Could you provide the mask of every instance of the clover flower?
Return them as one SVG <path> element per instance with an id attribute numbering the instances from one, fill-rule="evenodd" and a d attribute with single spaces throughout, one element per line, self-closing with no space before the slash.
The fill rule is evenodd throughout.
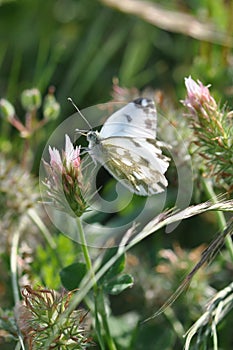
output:
<path id="1" fill-rule="evenodd" d="M 195 82 L 190 76 L 187 78 L 185 78 L 185 84 L 187 91 L 187 96 L 183 103 L 194 115 L 197 114 L 202 113 L 203 115 L 204 116 L 208 118 L 208 111 L 215 110 L 216 110 L 217 106 L 216 102 L 212 96 L 211 97 L 209 89 L 210 85 L 204 86 L 201 81 L 197 80 L 197 82 Z"/>
<path id="2" fill-rule="evenodd" d="M 74 350 L 77 349 L 86 349 L 91 343 L 91 339 L 87 335 L 87 325 L 85 321 L 86 314 L 81 310 L 76 310 L 67 316 L 65 320 L 58 329 L 57 323 L 60 316 L 65 312 L 69 305 L 73 296 L 73 292 L 65 292 L 59 294 L 53 290 L 40 287 L 33 289 L 28 285 L 23 288 L 22 293 L 23 299 L 21 303 L 16 306 L 15 313 L 18 326 L 29 348 L 33 350 L 41 349 L 45 349 L 47 343 L 51 338 L 52 342 L 48 349 Z"/>
<path id="3" fill-rule="evenodd" d="M 214 177 L 218 185 L 219 185 L 229 192 L 233 190 L 232 180 L 233 176 L 233 159 L 232 155 L 233 139 L 233 127 L 231 115 L 233 113 L 220 108 L 210 93 L 209 88 L 210 85 L 205 86 L 198 80 L 196 83 L 190 76 L 184 79 L 187 91 L 187 95 L 185 100 L 181 101 L 187 109 L 194 132 L 195 138 L 194 142 L 198 147 L 198 154 L 202 157 L 205 168 L 204 176 Z"/>
<path id="4" fill-rule="evenodd" d="M 46 187 L 48 197 L 52 200 L 52 204 L 58 209 L 63 211 L 67 211 L 68 207 L 71 208 L 76 216 L 81 216 L 87 208 L 87 204 L 85 199 L 88 187 L 84 182 L 83 176 L 81 170 L 80 147 L 74 147 L 70 140 L 69 136 L 65 134 L 65 148 L 61 156 L 58 150 L 54 147 L 49 146 L 50 162 L 48 163 L 44 160 L 44 165 L 48 176 L 43 183 Z"/>

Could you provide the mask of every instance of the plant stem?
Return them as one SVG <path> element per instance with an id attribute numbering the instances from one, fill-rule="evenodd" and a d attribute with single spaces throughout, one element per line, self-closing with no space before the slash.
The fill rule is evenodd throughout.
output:
<path id="1" fill-rule="evenodd" d="M 206 179 L 202 179 L 203 184 L 206 195 L 207 193 L 208 198 L 212 200 L 214 204 L 215 203 L 218 203 L 218 199 L 214 191 L 211 181 Z M 226 227 L 227 223 L 223 212 L 219 211 L 216 211 L 215 213 L 219 228 L 222 232 Z M 231 237 L 232 236 L 227 235 L 225 239 L 225 243 L 229 253 L 232 261 L 233 261 L 233 243 Z"/>
<path id="2" fill-rule="evenodd" d="M 35 210 L 32 208 L 30 208 L 27 212 L 27 214 L 29 217 L 36 225 L 42 234 L 43 237 L 48 244 L 51 249 L 52 252 L 56 258 L 60 267 L 63 268 L 63 264 L 62 260 L 60 256 L 57 252 L 57 245 L 53 238 L 51 234 Z"/>
<path id="3" fill-rule="evenodd" d="M 109 326 L 108 321 L 108 316 L 106 310 L 106 306 L 104 298 L 104 294 L 102 290 L 99 290 L 99 296 L 98 301 L 99 299 L 101 313 L 103 325 L 106 334 L 106 338 L 109 350 L 117 350 L 116 346 L 113 340 L 111 335 Z"/>
<path id="4" fill-rule="evenodd" d="M 93 281 L 93 286 L 95 302 L 95 307 L 96 317 L 98 317 L 98 313 L 100 313 L 103 325 L 105 331 L 106 339 L 108 345 L 108 349 L 111 350 L 116 350 L 116 347 L 110 333 L 110 331 L 107 319 L 106 307 L 105 304 L 102 290 L 99 289 L 97 284 L 95 275 L 90 256 L 87 246 L 87 244 L 81 220 L 78 216 L 77 218 L 77 223 L 79 234 L 80 239 L 83 253 L 86 264 L 87 269 L 90 274 Z M 102 336 L 101 334 L 101 330 L 97 331 L 97 335 L 101 344 L 103 344 Z"/>
<path id="5" fill-rule="evenodd" d="M 17 256 L 19 240 L 20 235 L 20 231 L 18 230 L 16 230 L 13 234 L 11 249 L 10 261 L 11 269 L 11 278 L 13 293 L 14 300 L 15 306 L 20 300 L 18 287 L 17 276 Z"/>
<path id="6" fill-rule="evenodd" d="M 175 314 L 174 310 L 170 307 L 168 307 L 164 312 L 165 317 L 166 317 L 176 333 L 179 338 L 182 339 L 184 334 L 185 334 L 185 330 L 182 324 L 178 319 Z"/>
<path id="7" fill-rule="evenodd" d="M 86 240 L 85 235 L 80 217 L 77 217 L 77 223 L 79 235 L 81 243 L 82 250 L 86 264 L 87 269 L 90 274 L 92 277 L 94 283 L 93 286 L 94 292 L 97 293 L 98 288 L 97 284 L 95 280 L 95 275 L 88 249 Z"/>
<path id="8" fill-rule="evenodd" d="M 19 305 L 20 300 L 17 277 L 17 263 L 18 265 L 17 259 L 19 242 L 21 227 L 18 228 L 18 229 L 14 231 L 12 239 L 11 250 L 10 258 L 11 276 L 11 280 L 13 292 L 14 301 L 15 305 Z M 23 350 L 25 350 L 23 339 L 20 329 L 18 329 L 18 334 L 19 342 Z"/>
<path id="9" fill-rule="evenodd" d="M 52 249 L 56 249 L 57 248 L 56 243 L 53 238 L 46 226 L 44 224 L 40 217 L 38 215 L 36 211 L 32 208 L 30 208 L 27 213 L 30 218 L 37 226 L 41 232 L 44 238 Z"/>

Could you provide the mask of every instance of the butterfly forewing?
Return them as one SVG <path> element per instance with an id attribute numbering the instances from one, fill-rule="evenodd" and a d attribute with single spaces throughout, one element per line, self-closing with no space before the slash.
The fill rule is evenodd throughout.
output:
<path id="1" fill-rule="evenodd" d="M 89 132 L 87 136 L 89 143 L 89 153 L 94 160 L 99 162 L 118 180 L 131 191 L 142 196 L 152 195 L 164 191 L 168 183 L 164 175 L 169 165 L 169 159 L 163 155 L 161 150 L 157 144 L 155 138 L 156 134 L 157 118 L 156 110 L 153 101 L 145 98 L 140 98 L 130 103 L 109 117 L 103 126 L 99 134 L 93 131 Z"/>
<path id="2" fill-rule="evenodd" d="M 116 136 L 137 138 L 135 137 L 147 138 L 151 138 L 155 139 L 156 135 L 157 119 L 157 115 L 155 107 L 153 101 L 140 98 L 132 102 L 131 102 L 110 116 L 104 124 L 100 132 L 100 138 L 104 139 L 110 137 Z M 145 105 L 138 103 L 143 100 L 150 102 Z"/>

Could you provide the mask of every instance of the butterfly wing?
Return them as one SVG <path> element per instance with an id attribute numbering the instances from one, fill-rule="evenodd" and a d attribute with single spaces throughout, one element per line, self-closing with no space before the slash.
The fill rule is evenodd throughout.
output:
<path id="1" fill-rule="evenodd" d="M 147 196 L 164 191 L 168 183 L 164 175 L 169 165 L 167 157 L 163 156 L 161 150 L 155 140 L 157 123 L 157 115 L 155 106 L 152 100 L 144 98 L 138 98 L 110 116 L 104 124 L 100 132 L 90 131 L 87 136 L 89 143 L 89 153 L 93 159 L 101 163 L 113 176 L 127 187 L 131 191 L 140 195 Z"/>
<path id="2" fill-rule="evenodd" d="M 131 102 L 110 116 L 104 124 L 101 130 L 99 135 L 101 139 L 105 139 L 109 137 L 117 137 L 150 138 L 155 139 L 156 135 L 157 119 L 157 114 L 155 106 L 153 101 L 149 99 L 143 98 L 139 98 Z"/>
<path id="3" fill-rule="evenodd" d="M 101 163 L 113 176 L 127 187 L 130 191 L 143 196 L 152 195 L 164 191 L 168 183 L 164 175 L 163 175 L 167 169 L 169 164 L 169 159 L 162 155 L 161 149 L 157 146 L 156 141 L 141 139 L 137 139 L 137 141 L 131 138 L 121 137 L 116 137 L 112 138 L 108 138 L 102 141 L 100 145 L 96 145 L 92 150 L 92 156 L 96 157 Z"/>

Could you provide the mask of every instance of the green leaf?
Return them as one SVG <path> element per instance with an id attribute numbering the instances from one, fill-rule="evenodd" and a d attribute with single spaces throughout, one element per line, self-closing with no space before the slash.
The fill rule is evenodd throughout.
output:
<path id="1" fill-rule="evenodd" d="M 139 328 L 138 322 L 140 318 L 140 315 L 135 312 L 131 311 L 133 312 L 129 312 L 122 315 L 114 316 L 111 315 L 108 319 L 109 327 L 111 330 L 111 334 L 116 342 L 117 348 L 118 349 L 122 350 L 135 349 L 139 349 L 134 343 L 132 347 L 132 343 L 135 336 L 138 332 L 138 328 Z M 139 348 L 143 350 L 143 347 Z M 148 350 L 147 348 L 146 346 L 146 350 Z M 161 349 L 163 349 L 162 346 Z"/>
<path id="2" fill-rule="evenodd" d="M 86 265 L 84 263 L 78 262 L 73 264 L 72 264 L 64 268 L 60 271 L 60 276 L 62 284 L 67 290 L 71 290 L 75 289 L 79 287 L 80 283 L 87 271 L 86 269 Z"/>
<path id="3" fill-rule="evenodd" d="M 128 288 L 133 286 L 134 280 L 132 276 L 128 274 L 123 274 L 125 275 L 118 276 L 110 281 L 107 281 L 103 286 L 105 292 L 112 295 L 116 295 L 121 293 L 124 290 Z"/>
<path id="4" fill-rule="evenodd" d="M 100 284 L 112 279 L 113 278 L 124 270 L 125 264 L 125 254 L 124 254 L 117 259 L 117 260 L 106 273 L 100 281 Z M 115 248 L 111 248 L 106 251 L 103 258 L 100 268 L 106 264 L 117 252 L 118 248 L 117 247 Z"/>

